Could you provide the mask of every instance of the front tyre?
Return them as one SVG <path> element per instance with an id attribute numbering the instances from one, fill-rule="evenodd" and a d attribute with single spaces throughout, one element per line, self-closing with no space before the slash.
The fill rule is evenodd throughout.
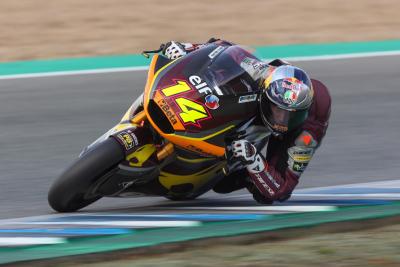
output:
<path id="1" fill-rule="evenodd" d="M 101 195 L 94 195 L 89 192 L 95 182 L 99 180 L 102 176 L 117 166 L 125 157 L 124 152 L 118 142 L 112 138 L 109 138 L 104 141 L 92 149 L 88 151 L 79 158 L 68 168 L 60 176 L 52 185 L 48 194 L 48 200 L 49 204 L 55 211 L 62 212 L 73 212 L 85 207 L 101 198 Z"/>

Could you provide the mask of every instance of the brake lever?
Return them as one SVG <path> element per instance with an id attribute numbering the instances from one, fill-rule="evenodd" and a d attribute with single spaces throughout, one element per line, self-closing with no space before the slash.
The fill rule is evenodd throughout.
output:
<path id="1" fill-rule="evenodd" d="M 158 53 L 164 50 L 165 46 L 165 44 L 161 44 L 159 48 L 159 49 L 154 50 L 142 51 L 142 55 L 147 58 L 151 57 L 150 56 L 149 54 L 153 54 Z"/>

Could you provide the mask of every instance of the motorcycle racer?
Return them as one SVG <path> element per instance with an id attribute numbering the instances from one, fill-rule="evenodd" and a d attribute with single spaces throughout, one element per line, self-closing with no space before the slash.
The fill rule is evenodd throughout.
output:
<path id="1" fill-rule="evenodd" d="M 279 59 L 267 63 L 262 61 L 242 47 L 223 40 L 212 39 L 204 44 L 181 43 L 172 41 L 156 50 L 142 52 L 147 58 L 149 53 L 156 53 L 151 60 L 143 93 L 135 100 L 118 123 L 84 149 L 75 160 L 58 178 L 49 189 L 48 200 L 51 207 L 58 212 L 72 212 L 87 206 L 104 197 L 133 197 L 141 195 L 161 196 L 173 200 L 187 200 L 196 198 L 212 189 L 218 193 L 228 193 L 245 187 L 259 203 L 271 204 L 275 201 L 284 201 L 288 199 L 321 142 L 328 127 L 331 101 L 328 90 L 320 81 L 309 78 L 305 71 Z"/>
<path id="2" fill-rule="evenodd" d="M 247 125 L 249 129 L 244 129 L 244 133 L 238 133 L 237 137 L 227 148 L 227 157 L 230 164 L 230 170 L 226 172 L 227 176 L 215 185 L 213 190 L 218 193 L 229 193 L 246 187 L 253 195 L 253 198 L 260 203 L 271 204 L 275 201 L 284 201 L 289 199 L 300 178 L 326 133 L 330 114 L 331 99 L 327 87 L 320 81 L 311 78 L 301 69 L 279 59 L 266 63 L 258 60 L 250 54 L 243 53 L 231 55 L 238 64 L 248 73 L 260 90 L 259 101 L 259 116 Z M 234 44 L 226 41 L 212 38 L 205 44 L 180 43 L 175 41 L 170 41 L 164 46 L 163 54 L 173 61 L 189 53 L 212 43 L 222 46 L 230 46 Z M 251 131 L 251 126 L 262 126 L 263 140 L 256 142 L 247 137 Z"/>

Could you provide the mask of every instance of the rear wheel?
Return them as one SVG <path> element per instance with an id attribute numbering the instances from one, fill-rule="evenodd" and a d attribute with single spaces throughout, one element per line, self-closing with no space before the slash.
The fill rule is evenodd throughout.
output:
<path id="1" fill-rule="evenodd" d="M 103 176 L 118 165 L 125 157 L 123 150 L 117 141 L 112 138 L 109 138 L 77 159 L 71 166 L 64 171 L 58 179 L 54 182 L 49 191 L 48 196 L 48 202 L 53 209 L 59 212 L 73 212 L 85 207 L 101 198 L 101 195 L 91 194 L 90 191 L 95 183 Z"/>

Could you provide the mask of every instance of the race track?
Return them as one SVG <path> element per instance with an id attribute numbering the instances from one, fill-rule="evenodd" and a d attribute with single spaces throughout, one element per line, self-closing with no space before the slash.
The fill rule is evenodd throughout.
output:
<path id="1" fill-rule="evenodd" d="M 0 189 L 0 215 L 1 219 L 54 213 L 47 204 L 47 191 L 51 183 L 60 173 L 79 153 L 81 149 L 119 121 L 124 112 L 143 89 L 146 72 L 131 72 L 6 80 L 0 80 Z M 330 126 L 327 136 L 302 178 L 299 187 L 311 187 L 399 179 L 400 164 L 399 160 L 400 142 L 399 134 L 400 94 L 400 56 L 393 56 L 306 62 L 298 62 L 298 65 L 306 69 L 313 77 L 324 81 L 330 90 L 333 100 L 333 106 Z M 132 211 L 136 207 L 162 204 L 169 201 L 159 198 L 139 198 L 137 199 L 104 199 L 83 210 L 87 212 L 115 209 L 125 212 Z M 203 203 L 212 204 L 222 200 L 225 196 L 210 193 L 199 199 Z M 245 194 L 244 190 L 234 194 Z"/>

